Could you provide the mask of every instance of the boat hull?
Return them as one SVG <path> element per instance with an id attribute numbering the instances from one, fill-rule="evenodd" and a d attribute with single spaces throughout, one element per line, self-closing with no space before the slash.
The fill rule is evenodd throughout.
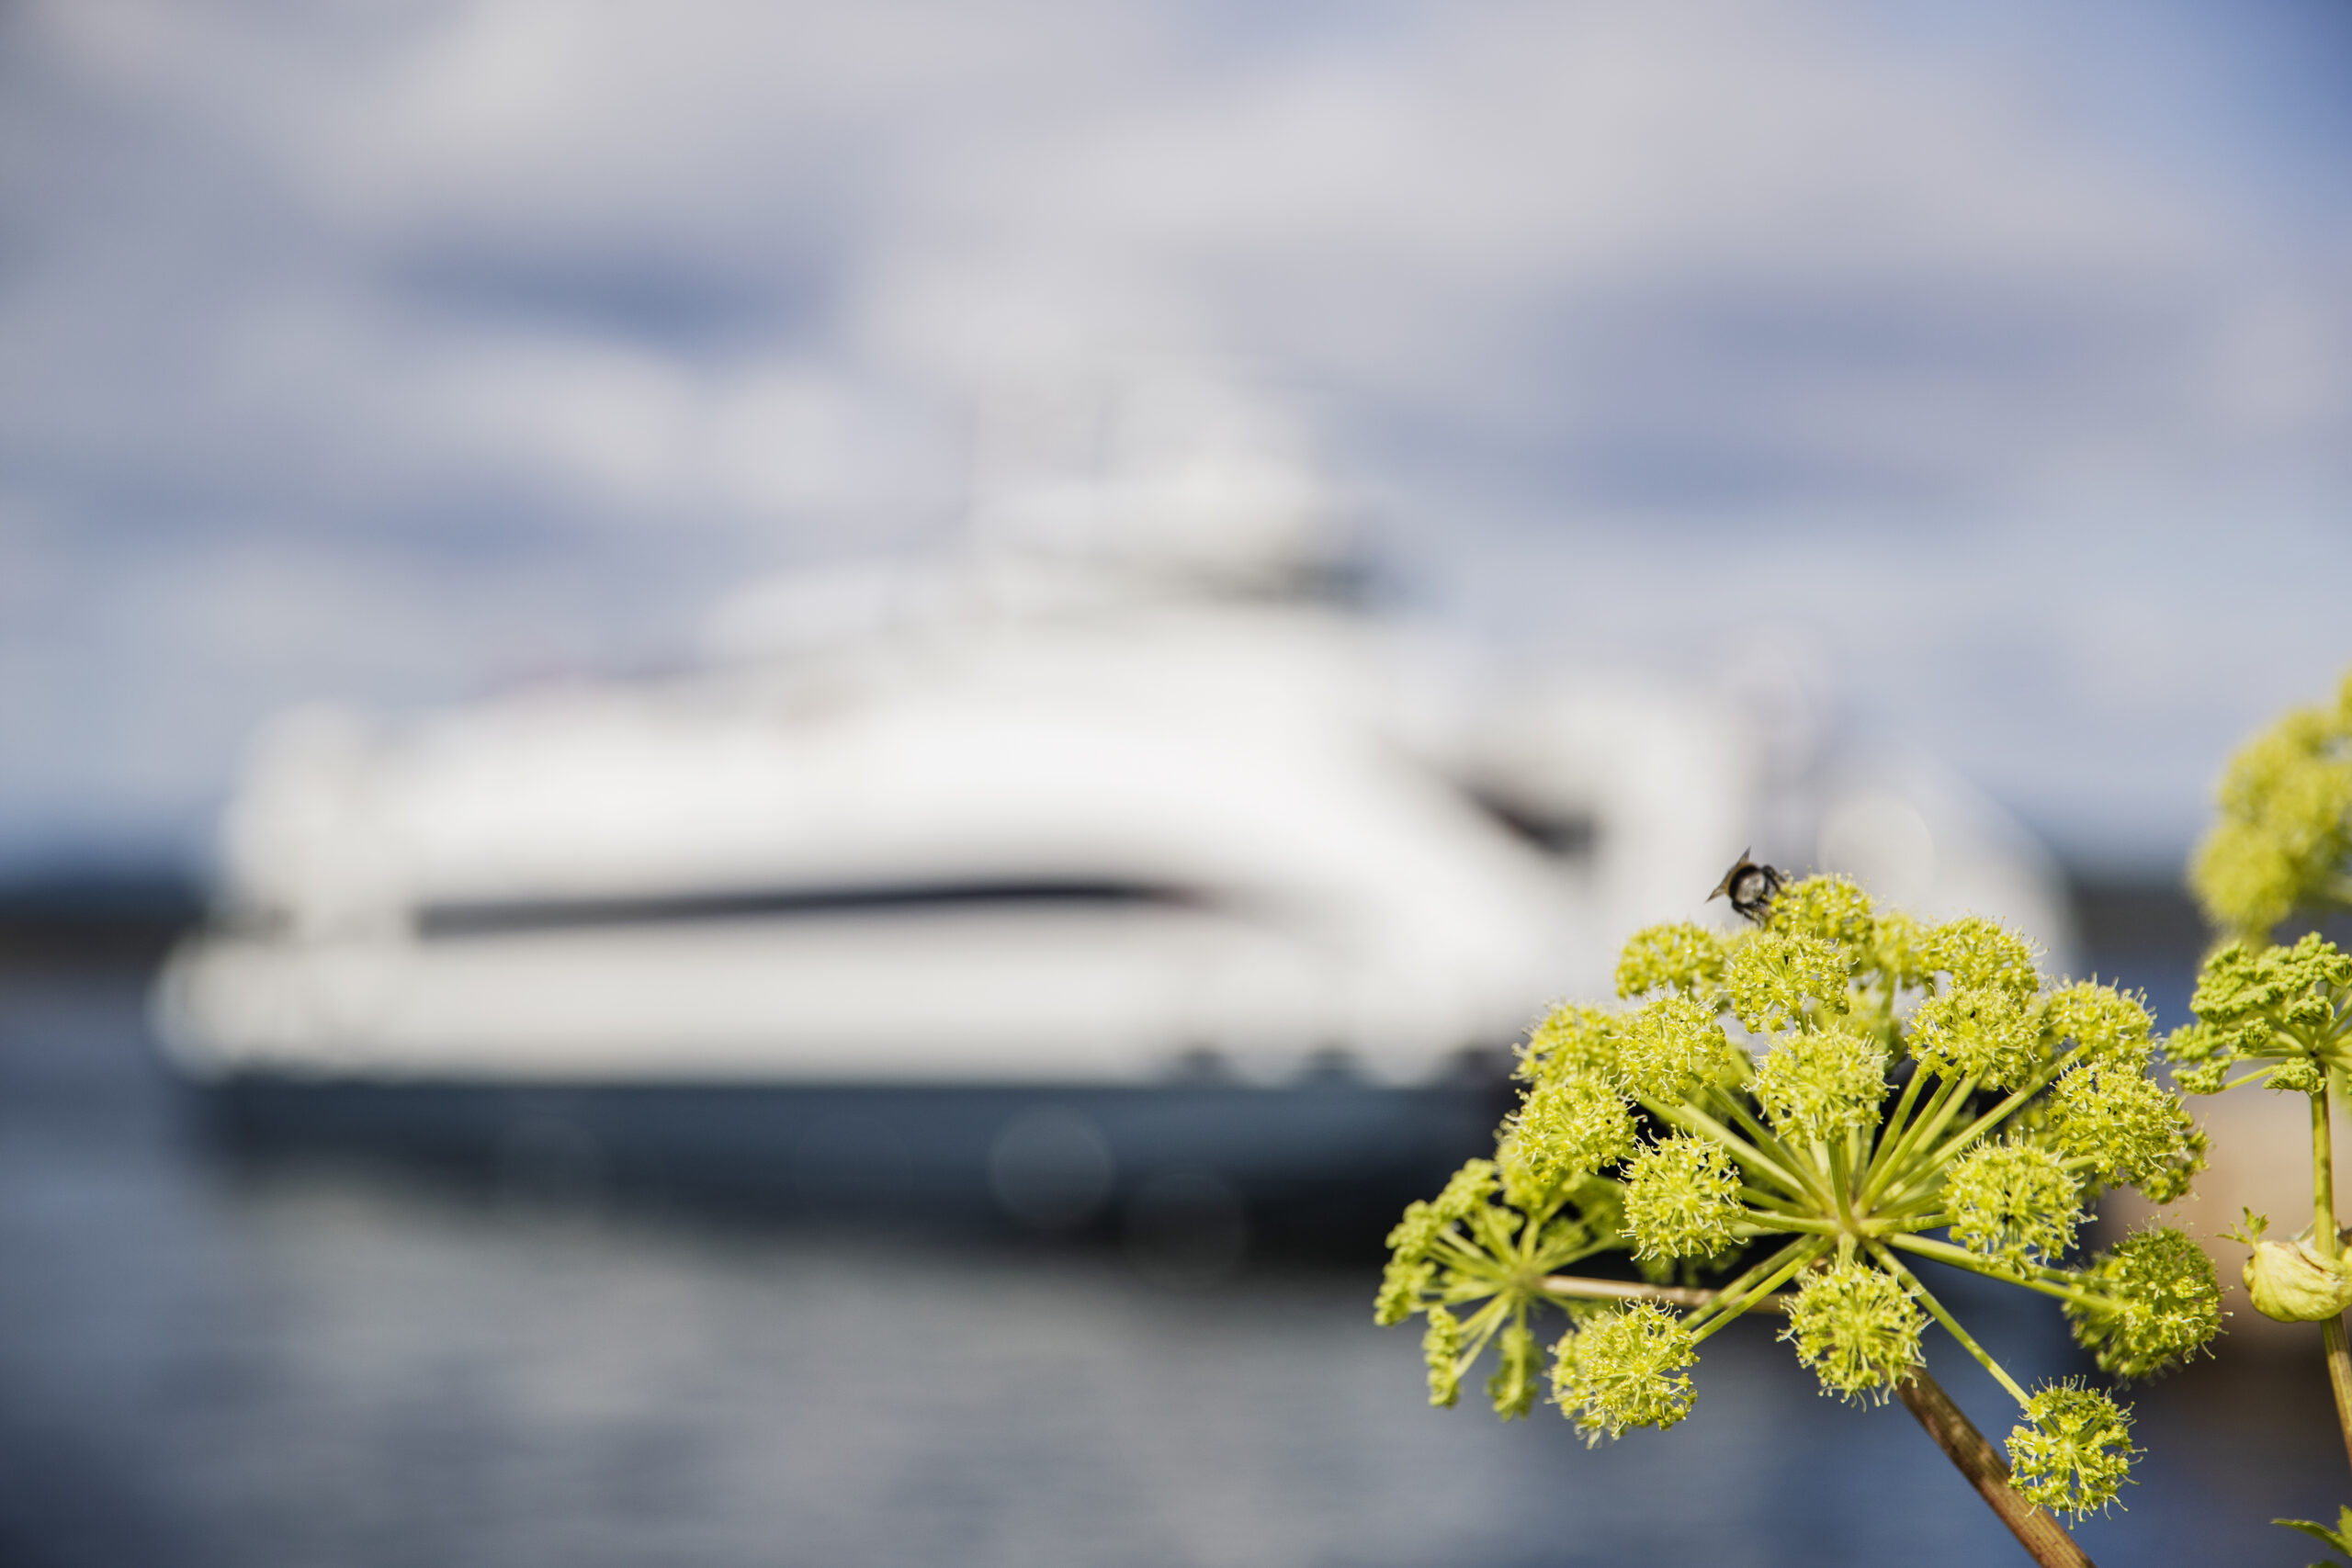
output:
<path id="1" fill-rule="evenodd" d="M 1270 1088 L 1230 1083 L 1155 1086 L 577 1084 L 395 1081 L 244 1073 L 194 1089 L 203 1124 L 219 1145 L 246 1160 L 378 1159 L 558 1200 L 680 1199 L 801 1218 L 881 1218 L 961 1229 L 1025 1229 L 1047 1234 L 1118 1233 L 1194 1218 L 1244 1223 L 1257 1239 L 1357 1247 L 1377 1240 L 1406 1201 L 1430 1194 L 1463 1160 L 1487 1152 L 1509 1091 L 1494 1077 L 1407 1089 L 1336 1079 Z"/>

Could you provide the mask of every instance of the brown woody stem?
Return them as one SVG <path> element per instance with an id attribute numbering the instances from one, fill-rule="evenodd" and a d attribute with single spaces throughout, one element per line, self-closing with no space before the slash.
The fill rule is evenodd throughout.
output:
<path id="1" fill-rule="evenodd" d="M 1904 1404 L 2041 1568 L 2092 1568 L 2091 1561 L 2048 1511 L 2026 1501 L 2009 1483 L 2009 1470 L 2004 1460 L 1924 1368 L 1917 1368 L 1895 1386 Z"/>

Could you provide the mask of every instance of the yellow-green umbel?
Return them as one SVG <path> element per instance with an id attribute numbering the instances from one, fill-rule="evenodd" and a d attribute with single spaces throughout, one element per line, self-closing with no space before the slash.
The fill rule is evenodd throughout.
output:
<path id="1" fill-rule="evenodd" d="M 1758 928 L 1724 937 L 1690 923 L 1651 928 L 1628 942 L 1617 974 L 1623 1009 L 1563 1006 L 1536 1024 L 1520 1055 L 1521 1105 L 1502 1125 L 1495 1160 L 1472 1162 L 1434 1202 L 1415 1203 L 1396 1228 L 1376 1315 L 1385 1324 L 1425 1314 L 1432 1402 L 1452 1404 L 1469 1368 L 1492 1345 L 1498 1363 L 1488 1394 L 1506 1418 L 1531 1408 L 1538 1313 L 1559 1312 L 1566 1325 L 1551 1347 L 1553 1401 L 1591 1438 L 1681 1421 L 1697 1397 L 1689 1369 L 1707 1339 L 1752 1310 L 1786 1309 L 1785 1338 L 1829 1394 L 1870 1404 L 1919 1379 L 1922 1334 L 1939 1323 L 2009 1392 L 2022 1414 L 2007 1445 L 2017 1490 L 2031 1502 L 2078 1514 L 2113 1502 L 2132 1458 L 2128 1415 L 2107 1393 L 2068 1382 L 2030 1392 L 2009 1376 L 1920 1278 L 1923 1258 L 2052 1297 L 2108 1372 L 2139 1378 L 2181 1361 L 2220 1330 L 2219 1286 L 2206 1257 L 2177 1229 L 2148 1228 L 2086 1262 L 2072 1256 L 2088 1202 L 2125 1184 L 2168 1201 L 2201 1164 L 2203 1143 L 2177 1097 L 2150 1077 L 2153 1024 L 2142 1001 L 2105 985 L 2045 986 L 2026 942 L 1995 922 L 1972 917 L 1933 926 L 1877 910 L 1850 881 L 1818 876 L 1781 887 Z M 1642 1280 L 1577 1279 L 1560 1270 L 1611 1250 L 1629 1255 Z"/>

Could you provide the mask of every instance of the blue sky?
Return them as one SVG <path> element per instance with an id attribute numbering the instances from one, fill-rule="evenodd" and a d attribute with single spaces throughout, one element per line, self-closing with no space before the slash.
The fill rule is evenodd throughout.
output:
<path id="1" fill-rule="evenodd" d="M 2078 859 L 2160 867 L 2181 853 L 2226 747 L 2286 701 L 2320 694 L 2352 659 L 2351 19 L 2336 4 L 1993 6 L 1083 6 L 1060 0 L 818 7 L 738 0 L 179 6 L 154 0 L 70 0 L 0 15 L 0 867 L 192 852 L 254 721 L 297 699 L 413 706 L 546 674 L 673 662 L 713 600 L 762 570 L 950 537 L 969 498 L 974 410 L 999 389 L 1174 360 L 1238 363 L 1290 394 L 1412 601 L 1473 637 L 1713 678 L 1759 653 L 1799 665 L 1845 711 L 1943 752 Z"/>

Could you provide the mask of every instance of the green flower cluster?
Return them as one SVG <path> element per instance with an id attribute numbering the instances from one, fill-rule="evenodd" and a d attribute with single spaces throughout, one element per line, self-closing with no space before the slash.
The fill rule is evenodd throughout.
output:
<path id="1" fill-rule="evenodd" d="M 2233 757 L 2220 791 L 2220 817 L 2200 843 L 2190 866 L 2190 885 L 2213 926 L 2244 937 L 2258 939 L 2300 909 L 2342 906 L 2352 898 L 2346 882 L 2346 860 L 2352 857 L 2352 677 L 2348 677 L 2333 704 L 2293 710 Z"/>
<path id="2" fill-rule="evenodd" d="M 1554 1397 L 1592 1445 L 1603 1435 L 1614 1438 L 1632 1427 L 1668 1427 L 1689 1415 L 1696 1394 L 1690 1379 L 1680 1371 L 1697 1359 L 1692 1337 L 1679 1321 L 1653 1303 L 1640 1303 L 1600 1315 L 1561 1340 L 1553 1369 Z"/>
<path id="3" fill-rule="evenodd" d="M 1532 1316 L 1557 1310 L 1568 1324 L 1551 1348 L 1550 1396 L 1589 1438 L 1680 1421 L 1696 1397 L 1688 1369 L 1707 1338 L 1749 1311 L 1786 1308 L 1786 1339 L 1828 1393 L 1860 1403 L 1882 1400 L 1918 1365 L 1927 1325 L 1939 1322 L 2007 1388 L 2027 1416 L 2011 1438 L 2011 1462 L 2034 1497 L 2074 1512 L 2106 1506 L 2126 1475 L 2129 1425 L 2107 1396 L 2063 1383 L 2029 1393 L 2002 1370 L 1914 1271 L 1922 1258 L 2014 1283 L 2057 1300 L 2106 1371 L 2140 1378 L 2186 1359 L 2220 1329 L 2218 1284 L 2202 1253 L 2176 1229 L 2148 1229 L 2085 1264 L 2069 1257 L 2092 1197 L 2127 1184 L 2167 1201 L 2201 1163 L 2201 1141 L 2177 1097 L 2151 1077 L 2153 1022 L 2139 999 L 2095 983 L 2045 988 L 2026 942 L 1995 922 L 1971 918 L 1933 926 L 1877 910 L 1850 881 L 1817 876 L 1783 887 L 1760 928 L 1726 937 L 1689 923 L 1651 928 L 1627 943 L 1617 975 L 1624 1011 L 1564 1005 L 1535 1025 L 1518 1058 L 1523 1089 L 1490 1161 L 1472 1161 L 1434 1201 L 1413 1204 L 1396 1228 L 1376 1315 L 1385 1324 L 1423 1314 L 1431 1400 L 1452 1404 L 1470 1367 L 1492 1346 L 1489 1401 L 1507 1418 L 1531 1409 L 1542 1355 Z M 1560 1269 L 1601 1253 L 1624 1253 L 1649 1282 L 1571 1278 Z"/>
<path id="4" fill-rule="evenodd" d="M 1843 1261 L 1806 1273 L 1788 1308 L 1790 1323 L 1780 1337 L 1795 1344 L 1800 1361 L 1816 1373 L 1824 1391 L 1857 1403 L 1882 1403 L 1893 1384 L 1921 1360 L 1921 1337 L 1929 1320 L 1894 1275 L 1853 1261 Z"/>
<path id="5" fill-rule="evenodd" d="M 2013 1137 L 1999 1143 L 1979 1145 L 1960 1157 L 1945 1179 L 1944 1194 L 1951 1237 L 2008 1278 L 2029 1279 L 2038 1266 L 2062 1257 L 2072 1248 L 2075 1230 L 2083 1216 L 2081 1184 L 2059 1153 L 2025 1138 Z"/>
<path id="6" fill-rule="evenodd" d="M 2136 1451 L 2130 1443 L 2130 1415 L 2108 1395 L 2068 1380 L 2040 1389 L 2026 1404 L 2026 1420 L 2014 1428 L 2007 1446 L 2013 1483 L 2027 1499 L 2054 1511 L 2078 1514 L 2109 1506 L 2129 1476 L 2130 1459 Z"/>
<path id="7" fill-rule="evenodd" d="M 2246 1082 L 2266 1082 L 2272 1088 L 2312 1092 L 2330 1070 L 2352 1069 L 2352 958 L 2314 932 L 2290 947 L 2261 946 L 2246 942 L 2231 942 L 2208 957 L 2191 1002 L 2198 1023 L 2174 1033 L 2165 1043 L 2178 1084 L 2191 1093 L 2211 1093 Z M 2233 1080 L 2233 1068 L 2248 1069 Z"/>
<path id="8" fill-rule="evenodd" d="M 2352 1260 L 2337 1244 L 2329 1161 L 2329 1079 L 2352 1068 L 2352 957 L 2314 932 L 2290 947 L 2260 946 L 2244 940 L 2225 944 L 2208 958 L 2191 1002 L 2198 1022 L 2174 1033 L 2165 1044 L 2178 1085 L 2192 1093 L 2211 1093 L 2253 1083 L 2308 1097 L 2314 1131 L 2314 1221 L 2292 1244 L 2264 1240 L 2267 1218 L 2250 1214 L 2239 1238 L 2250 1247 L 2244 1275 L 2256 1308 L 2275 1320 L 2330 1323 L 2352 1302 Z"/>
<path id="9" fill-rule="evenodd" d="M 2221 1331 L 2221 1294 L 2212 1264 L 2201 1249 L 2179 1230 L 2159 1227 L 2143 1230 L 2094 1258 L 2082 1276 L 2091 1290 L 2064 1307 L 2079 1342 L 2093 1351 L 2100 1370 L 2117 1377 L 2143 1378 L 2178 1362 Z"/>
<path id="10" fill-rule="evenodd" d="M 1660 1142 L 1646 1145 L 1624 1163 L 1623 1211 L 1626 1227 L 1634 1239 L 1634 1257 L 1644 1259 L 1712 1258 L 1731 1247 L 1745 1212 L 1740 1197 L 1740 1177 L 1724 1149 L 1713 1141 L 1677 1132 Z"/>
<path id="11" fill-rule="evenodd" d="M 2291 917 L 2352 908 L 2352 676 L 2347 676 L 2334 704 L 2293 710 L 2233 756 L 2221 785 L 2218 817 L 2189 866 L 2191 886 L 2210 922 L 2233 939 L 2209 956 L 2191 1004 L 2198 1021 L 2165 1043 L 2177 1084 L 2192 1093 L 2212 1093 L 2251 1083 L 2307 1097 L 2311 1123 L 2312 1221 L 2291 1242 L 2267 1239 L 2267 1218 L 2249 1212 L 2233 1236 L 2249 1248 L 2242 1274 L 2255 1309 L 2277 1321 L 2313 1323 L 2320 1328 L 2343 1439 L 2352 1447 L 2352 1383 L 2340 1374 L 2352 1351 L 2343 1314 L 2352 1307 L 2352 1256 L 2338 1227 L 2335 1199 L 2331 1084 L 2340 1092 L 2352 1070 L 2352 957 L 2315 934 L 2283 948 L 2269 945 L 2277 926 Z M 2277 1519 L 2352 1555 L 2352 1508 L 2335 1531 L 2312 1521 Z"/>

